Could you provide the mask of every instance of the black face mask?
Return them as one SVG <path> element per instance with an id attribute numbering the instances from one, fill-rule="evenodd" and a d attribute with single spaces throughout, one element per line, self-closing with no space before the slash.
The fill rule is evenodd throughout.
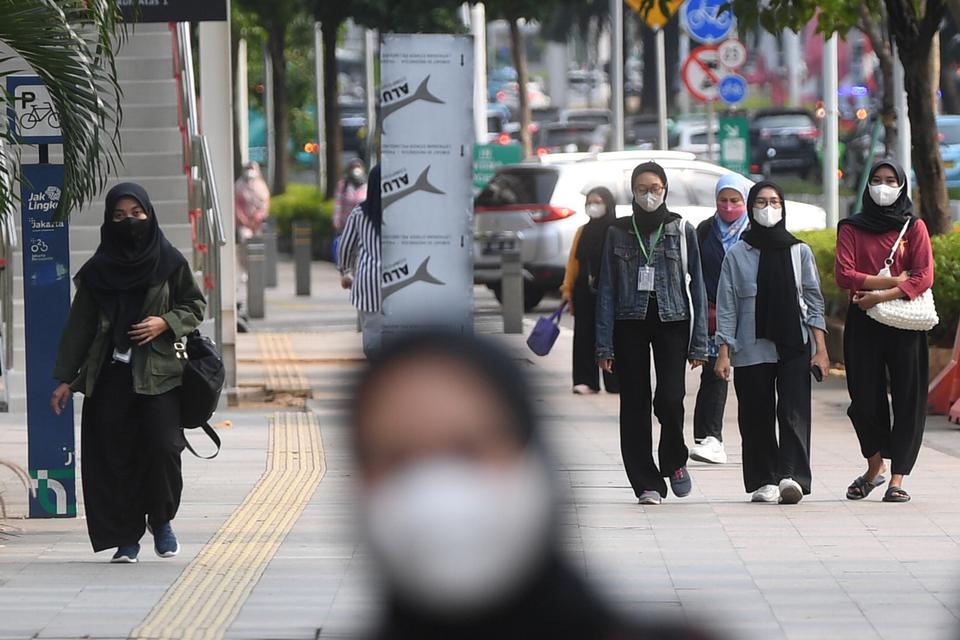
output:
<path id="1" fill-rule="evenodd" d="M 150 230 L 149 220 L 145 219 L 129 218 L 123 220 L 115 223 L 115 237 L 119 243 L 123 246 L 124 252 L 128 255 L 137 255 L 142 250 L 142 246 Z"/>

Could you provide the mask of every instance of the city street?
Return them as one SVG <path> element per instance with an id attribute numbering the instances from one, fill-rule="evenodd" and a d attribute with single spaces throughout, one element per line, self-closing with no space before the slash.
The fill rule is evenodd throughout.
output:
<path id="1" fill-rule="evenodd" d="M 365 556 L 354 530 L 349 431 L 344 414 L 353 378 L 361 364 L 354 314 L 330 264 L 315 264 L 312 297 L 292 296 L 291 264 L 281 263 L 281 288 L 267 291 L 267 317 L 239 339 L 241 404 L 215 416 L 225 448 L 214 462 L 184 456 L 185 500 L 175 524 L 183 549 L 178 557 L 163 561 L 144 550 L 138 565 L 110 565 L 108 552 L 92 554 L 81 518 L 56 520 L 24 520 L 25 494 L 12 475 L 0 469 L 0 488 L 10 516 L 0 537 L 0 639 L 211 637 L 297 639 L 355 637 L 374 620 L 377 603 Z M 881 504 L 877 493 L 861 503 L 844 500 L 845 487 L 861 470 L 856 439 L 844 414 L 846 395 L 842 381 L 833 377 L 814 392 L 813 493 L 797 506 L 749 504 L 741 482 L 735 400 L 732 391 L 724 428 L 730 462 L 722 467 L 691 463 L 694 493 L 682 500 L 671 497 L 656 507 L 638 507 L 625 478 L 619 452 L 616 397 L 603 394 L 583 398 L 570 394 L 569 365 L 572 333 L 565 328 L 552 354 L 541 359 L 528 352 L 520 336 L 499 336 L 533 377 L 537 401 L 569 497 L 563 525 L 566 548 L 577 566 L 630 614 L 681 616 L 737 639 L 806 638 L 952 638 L 960 627 L 960 504 L 956 500 L 960 432 L 941 418 L 931 418 L 918 467 L 907 483 L 914 500 L 906 505 Z M 25 464 L 24 415 L 5 413 L 0 428 L 0 457 Z M 477 330 L 482 333 L 500 333 L 499 307 L 490 293 L 477 288 Z M 698 376 L 688 375 L 688 417 Z M 202 433 L 191 440 L 205 452 Z M 538 314 L 529 314 L 527 331 Z"/>

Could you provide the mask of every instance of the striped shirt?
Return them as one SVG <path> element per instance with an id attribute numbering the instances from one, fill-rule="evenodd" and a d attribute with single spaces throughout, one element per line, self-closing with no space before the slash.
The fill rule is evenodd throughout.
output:
<path id="1" fill-rule="evenodd" d="M 356 206 L 348 217 L 339 244 L 339 263 L 341 273 L 353 272 L 353 284 L 351 288 L 351 302 L 359 311 L 376 312 L 381 311 L 381 247 L 380 238 L 374 226 L 363 212 L 361 207 Z"/>

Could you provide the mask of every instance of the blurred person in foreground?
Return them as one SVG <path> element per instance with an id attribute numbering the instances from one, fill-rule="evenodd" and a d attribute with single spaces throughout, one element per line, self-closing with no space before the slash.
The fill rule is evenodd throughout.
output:
<path id="1" fill-rule="evenodd" d="M 336 189 L 335 205 L 333 221 L 334 229 L 336 234 L 342 234 L 348 218 L 353 209 L 360 205 L 367 197 L 368 184 L 366 170 L 362 160 L 355 158 L 348 165 L 345 176 L 339 182 Z"/>
<path id="2" fill-rule="evenodd" d="M 694 434 L 695 444 L 690 450 L 690 459 L 716 464 L 727 463 L 727 456 L 723 444 L 722 429 L 725 406 L 728 393 L 728 382 L 716 374 L 715 369 L 719 349 L 716 340 L 717 323 L 716 318 L 717 290 L 723 261 L 726 254 L 738 241 L 750 224 L 745 202 L 753 182 L 735 172 L 721 177 L 716 184 L 716 214 L 697 225 L 697 233 L 700 249 L 702 270 L 708 305 L 708 362 L 702 369 L 694 416 Z"/>
<path id="3" fill-rule="evenodd" d="M 351 291 L 351 302 L 360 315 L 364 355 L 370 357 L 379 349 L 383 324 L 381 281 L 381 244 L 382 210 L 380 184 L 380 165 L 375 165 L 370 173 L 370 180 L 376 187 L 368 190 L 366 200 L 354 208 L 347 219 L 339 244 L 337 264 L 341 274 L 341 287 Z"/>
<path id="4" fill-rule="evenodd" d="M 358 466 L 360 521 L 376 566 L 385 583 L 386 609 L 375 638 L 484 638 L 611 638 L 690 639 L 705 637 L 683 627 L 633 625 L 612 612 L 574 572 L 561 554 L 558 532 L 560 494 L 534 413 L 532 393 L 512 359 L 491 342 L 437 332 L 387 344 L 360 379 L 351 409 Z"/>
<path id="5" fill-rule="evenodd" d="M 270 191 L 261 173 L 258 163 L 251 161 L 244 165 L 241 175 L 237 179 L 234 186 L 235 206 L 235 214 L 239 239 L 244 241 L 260 235 L 262 226 L 269 213 Z"/>
<path id="6" fill-rule="evenodd" d="M 610 190 L 604 187 L 595 187 L 586 194 L 585 210 L 590 220 L 577 230 L 569 255 L 561 291 L 569 313 L 574 316 L 573 363 L 573 394 L 586 395 L 598 393 L 600 389 L 600 370 L 594 356 L 596 336 L 596 314 L 597 292 L 604 241 L 609 228 L 616 220 L 616 201 Z M 615 372 L 602 371 L 604 386 L 608 393 L 619 393 L 619 385 Z"/>

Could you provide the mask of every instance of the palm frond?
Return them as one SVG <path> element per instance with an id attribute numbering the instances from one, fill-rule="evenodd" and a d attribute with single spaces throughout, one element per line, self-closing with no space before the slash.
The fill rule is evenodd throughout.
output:
<path id="1" fill-rule="evenodd" d="M 110 175 L 116 172 L 120 159 L 121 90 L 117 78 L 115 51 L 126 36 L 117 0 L 0 0 L 0 41 L 16 54 L 7 58 L 17 66 L 15 70 L 6 70 L 3 75 L 14 73 L 33 73 L 41 78 L 49 91 L 60 120 L 64 153 L 64 186 L 56 215 L 61 218 L 91 201 L 105 186 Z M 0 136 L 7 144 L 7 151 L 0 160 L 0 212 L 7 214 L 18 198 L 13 185 L 21 176 L 15 150 L 19 142 L 15 134 L 6 126 Z M 0 110 L 12 104 L 9 93 L 0 87 Z"/>

